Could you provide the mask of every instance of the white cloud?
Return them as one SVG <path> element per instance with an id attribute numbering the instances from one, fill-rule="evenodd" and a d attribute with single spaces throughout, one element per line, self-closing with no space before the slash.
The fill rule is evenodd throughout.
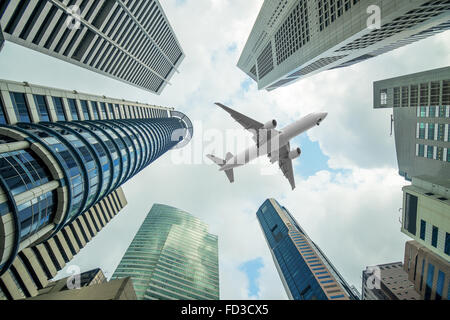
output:
<path id="1" fill-rule="evenodd" d="M 360 288 L 360 275 L 365 266 L 402 260 L 405 237 L 401 234 L 398 220 L 402 199 L 401 187 L 407 183 L 397 175 L 394 140 L 389 135 L 391 110 L 372 110 L 372 81 L 448 65 L 450 61 L 450 31 L 348 68 L 325 72 L 272 92 L 258 91 L 254 82 L 244 94 L 240 86 L 248 77 L 235 66 L 262 4 L 261 0 L 244 1 L 240 0 L 194 0 L 177 7 L 175 0 L 162 3 L 186 54 L 185 60 L 161 96 L 154 95 L 43 55 L 7 43 L 1 54 L 6 58 L 0 60 L 0 75 L 4 78 L 116 97 L 174 107 L 187 113 L 193 121 L 201 121 L 204 129 L 240 128 L 235 122 L 213 104 L 216 100 L 228 103 L 239 111 L 263 121 L 275 118 L 283 125 L 310 112 L 325 110 L 330 114 L 321 127 L 307 133 L 311 139 L 319 142 L 322 150 L 330 158 L 329 167 L 336 169 L 349 169 L 348 173 L 335 175 L 323 170 L 305 180 L 297 176 L 297 188 L 293 193 L 283 175 L 261 176 L 258 164 L 239 169 L 235 171 L 236 184 L 229 184 L 224 174 L 218 172 L 215 165 L 172 165 L 170 152 L 124 186 L 129 205 L 73 260 L 85 270 L 99 266 L 112 273 L 153 203 L 164 203 L 192 213 L 209 224 L 211 233 L 219 234 L 221 299 L 248 299 L 248 281 L 238 267 L 242 263 L 262 256 L 264 263 L 259 280 L 260 299 L 286 299 L 285 293 L 255 215 L 258 208 L 266 198 L 275 197 L 290 210 L 307 233 L 321 248 L 349 282 Z M 197 134 L 192 144 L 203 139 Z M 226 51 L 235 43 L 237 50 Z"/>

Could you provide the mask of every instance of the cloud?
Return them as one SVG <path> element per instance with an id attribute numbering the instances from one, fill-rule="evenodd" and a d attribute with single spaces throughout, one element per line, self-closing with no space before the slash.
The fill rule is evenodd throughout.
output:
<path id="1" fill-rule="evenodd" d="M 402 187 L 407 184 L 397 173 L 394 139 L 390 135 L 390 110 L 372 110 L 372 81 L 449 65 L 450 61 L 450 35 L 449 31 L 348 68 L 324 72 L 273 92 L 258 91 L 255 83 L 235 66 L 262 4 L 261 0 L 193 0 L 187 1 L 169 0 L 161 3 L 186 54 L 186 58 L 162 94 L 158 96 L 7 42 L 1 53 L 0 74 L 2 78 L 39 84 L 166 106 L 185 112 L 197 125 L 190 148 L 203 144 L 206 137 L 201 134 L 211 130 L 242 129 L 239 125 L 212 103 L 220 101 L 262 122 L 276 118 L 282 126 L 311 112 L 326 110 L 330 114 L 321 126 L 308 132 L 307 137 L 318 145 L 327 164 L 305 174 L 297 167 L 297 189 L 293 192 L 280 172 L 272 176 L 261 176 L 262 163 L 237 169 L 235 173 L 236 182 L 231 185 L 215 165 L 202 161 L 194 165 L 173 165 L 175 151 L 169 152 L 125 184 L 124 188 L 129 204 L 72 262 L 86 270 L 100 266 L 111 276 L 153 203 L 164 203 L 191 213 L 209 224 L 211 233 L 219 235 L 219 264 L 221 299 L 250 299 L 249 279 L 240 269 L 243 263 L 261 258 L 263 266 L 256 281 L 260 299 L 287 299 L 285 292 L 256 217 L 256 212 L 265 199 L 274 197 L 292 213 L 299 223 L 350 283 L 361 288 L 360 275 L 365 266 L 402 260 L 406 237 L 400 232 L 399 209 L 402 205 Z M 316 145 L 299 141 L 305 156 Z M 204 160 L 200 147 L 197 156 Z"/>

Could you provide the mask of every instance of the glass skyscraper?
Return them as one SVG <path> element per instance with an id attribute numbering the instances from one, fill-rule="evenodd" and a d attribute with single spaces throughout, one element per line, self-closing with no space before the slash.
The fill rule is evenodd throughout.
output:
<path id="1" fill-rule="evenodd" d="M 218 248 L 218 237 L 208 233 L 208 226 L 204 223 L 190 214 L 179 209 L 159 204 L 155 204 L 147 216 L 126 252 L 113 276 L 114 279 L 132 277 L 137 298 L 143 300 L 219 300 Z"/>
<path id="2" fill-rule="evenodd" d="M 259 209 L 257 213 L 257 217 L 269 247 L 279 274 L 288 296 L 292 300 L 358 300 L 358 298 L 347 283 L 319 248 L 308 236 L 285 207 L 282 207 L 275 199 L 267 199 Z"/>
<path id="3" fill-rule="evenodd" d="M 25 248 L 34 246 L 52 237 L 102 200 L 163 154 L 181 142 L 188 142 L 193 132 L 191 121 L 184 115 L 167 108 L 156 107 L 119 100 L 36 86 L 26 83 L 0 82 L 1 89 L 0 100 L 1 117 L 0 130 L 0 275 L 4 274 L 12 264 L 17 254 Z"/>

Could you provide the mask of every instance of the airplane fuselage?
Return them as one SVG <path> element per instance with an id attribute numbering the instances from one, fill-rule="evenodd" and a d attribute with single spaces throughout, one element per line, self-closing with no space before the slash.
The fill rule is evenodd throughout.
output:
<path id="1" fill-rule="evenodd" d="M 267 155 L 276 156 L 275 153 L 282 147 L 288 144 L 290 140 L 318 125 L 324 120 L 328 113 L 311 113 L 303 118 L 290 124 L 280 131 L 274 130 L 275 129 L 270 130 L 260 129 L 260 136 L 262 136 L 260 145 L 256 144 L 240 153 L 227 160 L 224 166 L 220 168 L 220 171 L 225 171 L 242 166 L 258 158 L 258 157 Z"/>

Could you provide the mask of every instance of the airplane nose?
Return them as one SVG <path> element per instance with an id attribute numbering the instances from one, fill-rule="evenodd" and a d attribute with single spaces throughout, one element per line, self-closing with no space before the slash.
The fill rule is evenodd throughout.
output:
<path id="1" fill-rule="evenodd" d="M 325 112 L 323 113 L 322 114 L 322 120 L 323 120 L 329 115 L 327 114 L 329 113 Z"/>

